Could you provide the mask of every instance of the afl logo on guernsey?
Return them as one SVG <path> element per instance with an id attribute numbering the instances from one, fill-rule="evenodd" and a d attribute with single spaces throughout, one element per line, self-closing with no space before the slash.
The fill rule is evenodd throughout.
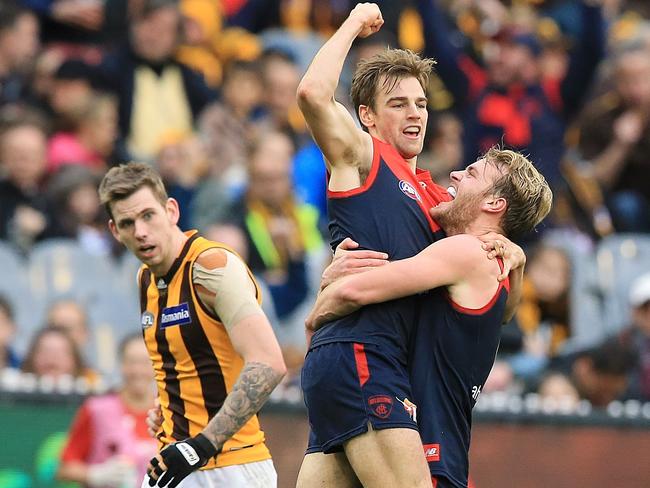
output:
<path id="1" fill-rule="evenodd" d="M 164 308 L 161 314 L 160 327 L 164 328 L 177 325 L 181 325 L 191 323 L 191 320 L 188 303 L 185 302 L 175 306 Z"/>
<path id="2" fill-rule="evenodd" d="M 154 315 L 150 312 L 146 311 L 142 313 L 141 318 L 141 325 L 143 329 L 145 329 L 150 327 L 155 324 L 154 323 L 155 319 Z"/>
<path id="3" fill-rule="evenodd" d="M 408 182 L 404 180 L 399 180 L 399 187 L 402 192 L 410 198 L 417 201 L 421 201 L 421 198 L 416 189 Z"/>

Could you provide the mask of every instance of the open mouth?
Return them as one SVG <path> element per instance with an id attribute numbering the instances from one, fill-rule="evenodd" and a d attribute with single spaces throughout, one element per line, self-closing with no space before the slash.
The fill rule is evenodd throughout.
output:
<path id="1" fill-rule="evenodd" d="M 419 137 L 421 132 L 421 128 L 416 126 L 411 126 L 404 129 L 403 134 L 410 138 L 415 139 Z"/>
<path id="2" fill-rule="evenodd" d="M 456 197 L 456 188 L 452 186 L 451 186 L 447 188 L 448 195 L 449 194 L 454 200 Z"/>
<path id="3" fill-rule="evenodd" d="M 149 246 L 143 246 L 139 247 L 139 250 L 142 255 L 148 257 L 152 255 L 155 249 L 155 246 L 153 245 Z"/>

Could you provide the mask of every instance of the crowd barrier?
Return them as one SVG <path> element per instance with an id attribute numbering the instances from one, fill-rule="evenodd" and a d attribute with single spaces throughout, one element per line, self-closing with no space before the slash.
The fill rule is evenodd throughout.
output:
<path id="1" fill-rule="evenodd" d="M 475 413 L 471 455 L 471 474 L 477 488 L 564 488 L 586 486 L 633 488 L 646 488 L 650 486 L 650 472 L 647 461 L 650 450 L 650 417 L 647 403 L 637 411 L 623 406 L 605 411 L 586 411 L 576 414 L 533 412 L 526 408 L 516 412 L 511 409 L 484 409 Z M 67 488 L 75 485 L 57 483 L 54 479 L 60 451 L 73 415 L 83 397 L 76 395 L 9 393 L 0 391 L 0 488 Z M 279 476 L 279 488 L 294 487 L 306 443 L 309 426 L 303 406 L 280 403 L 266 406 L 260 416 Z"/>

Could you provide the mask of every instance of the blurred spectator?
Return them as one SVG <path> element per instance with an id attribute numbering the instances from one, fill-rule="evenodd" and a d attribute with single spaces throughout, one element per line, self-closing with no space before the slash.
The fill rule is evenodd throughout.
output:
<path id="1" fill-rule="evenodd" d="M 35 240 L 44 235 L 48 222 L 45 198 L 41 191 L 46 165 L 46 148 L 47 136 L 42 120 L 34 115 L 26 113 L 8 114 L 4 120 L 0 120 L 0 189 L 0 239 L 8 239 L 22 249 L 28 249 Z"/>
<path id="2" fill-rule="evenodd" d="M 480 66 L 458 47 L 459 33 L 452 33 L 445 15 L 440 8 L 440 0 L 417 0 L 423 21 L 425 37 L 425 55 L 437 59 L 436 71 L 454 98 L 456 105 L 461 112 L 465 131 L 464 161 L 472 161 L 490 147 L 499 143 L 527 153 L 539 166 L 551 185 L 557 185 L 560 178 L 559 166 L 564 150 L 564 134 L 567 121 L 580 107 L 604 51 L 604 35 L 603 20 L 600 7 L 584 0 L 580 2 L 579 10 L 583 24 L 583 34 L 574 40 L 566 75 L 562 78 L 553 78 L 541 72 L 540 55 L 543 49 L 535 34 L 514 26 L 501 29 L 491 45 L 485 49 L 485 67 Z"/>
<path id="3" fill-rule="evenodd" d="M 541 244 L 529 254 L 528 263 L 523 281 L 521 302 L 516 313 L 514 323 L 507 326 L 503 332 L 501 353 L 516 353 L 507 358 L 516 375 L 527 378 L 534 377 L 541 372 L 549 360 L 560 352 L 563 344 L 571 336 L 569 308 L 569 290 L 571 283 L 571 266 L 568 256 L 561 249 L 545 244 Z"/>
<path id="4" fill-rule="evenodd" d="M 229 193 L 233 196 L 244 187 L 246 176 L 246 162 L 249 149 L 255 137 L 255 127 L 252 121 L 254 110 L 261 104 L 263 90 L 258 63 L 237 61 L 228 65 L 225 71 L 220 100 L 208 106 L 202 114 L 199 121 L 199 128 L 202 138 L 206 143 L 208 154 L 211 164 L 210 172 L 213 177 L 219 178 Z"/>
<path id="5" fill-rule="evenodd" d="M 265 51 L 261 59 L 262 77 L 264 88 L 264 97 L 263 101 L 264 115 L 257 123 L 260 127 L 259 133 L 268 130 L 281 131 L 291 138 L 294 147 L 298 149 L 311 140 L 308 134 L 306 124 L 297 105 L 296 96 L 297 87 L 300 80 L 300 71 L 292 56 L 280 50 Z"/>
<path id="6" fill-rule="evenodd" d="M 116 392 L 89 398 L 82 405 L 76 415 L 69 433 L 67 443 L 63 450 L 57 476 L 61 480 L 81 483 L 85 486 L 96 488 L 117 488 L 137 486 L 143 478 L 149 459 L 157 452 L 157 441 L 148 435 L 146 423 L 147 409 L 154 407 L 154 392 L 153 373 L 149 357 L 140 333 L 126 338 L 120 346 L 119 354 L 121 363 L 123 384 Z"/>
<path id="7" fill-rule="evenodd" d="M 636 359 L 634 350 L 617 339 L 611 339 L 594 348 L 571 356 L 557 359 L 551 366 L 551 370 L 563 375 L 573 384 L 582 399 L 587 399 L 594 407 L 605 407 L 611 402 L 618 399 L 623 399 L 629 386 L 630 376 L 635 366 Z M 539 392 L 550 388 L 548 383 L 554 376 L 548 375 L 539 386 Z"/>
<path id="8" fill-rule="evenodd" d="M 161 175 L 169 196 L 176 199 L 181 209 L 181 217 L 178 223 L 181 229 L 186 230 L 191 228 L 190 219 L 191 215 L 190 211 L 199 181 L 207 174 L 208 168 L 204 145 L 197 136 L 180 134 L 167 134 L 162 138 L 161 147 L 156 160 L 156 165 Z"/>
<path id="9" fill-rule="evenodd" d="M 45 327 L 36 332 L 29 347 L 21 368 L 24 373 L 32 373 L 39 377 L 46 376 L 56 380 L 66 376 L 77 378 L 84 376 L 85 365 L 78 347 L 66 330 L 55 327 Z"/>
<path id="10" fill-rule="evenodd" d="M 624 232 L 650 232 L 650 180 L 647 176 L 650 169 L 650 122 L 650 49 L 642 45 L 633 45 L 622 50 L 614 59 L 613 74 L 613 90 L 595 100 L 587 107 L 581 124 L 579 148 L 583 157 L 592 163 L 591 172 L 608 196 L 607 201 L 616 231 Z"/>
<path id="11" fill-rule="evenodd" d="M 50 138 L 48 145 L 48 171 L 52 172 L 63 165 L 72 164 L 84 166 L 91 169 L 97 175 L 103 174 L 107 168 L 109 160 L 114 151 L 114 146 L 118 135 L 117 118 L 117 101 L 113 96 L 96 94 L 92 96 L 71 121 L 70 131 L 59 131 Z"/>
<path id="12" fill-rule="evenodd" d="M 291 164 L 294 148 L 286 135 L 276 132 L 270 132 L 262 135 L 251 153 L 249 168 L 249 187 L 243 198 L 234 204 L 228 213 L 230 221 L 236 223 L 245 231 L 248 243 L 248 264 L 252 271 L 264 281 L 270 290 L 277 315 L 280 319 L 285 319 L 307 298 L 309 291 L 307 261 L 309 253 L 322 249 L 323 242 L 318 229 L 318 212 L 313 207 L 297 202 L 293 194 L 291 180 Z"/>
<path id="13" fill-rule="evenodd" d="M 631 396 L 646 401 L 650 401 L 650 274 L 646 274 L 636 280 L 632 285 L 630 293 L 631 317 L 632 321 L 630 326 L 622 331 L 619 337 L 623 343 L 631 345 L 636 352 L 638 360 L 637 367 L 633 374 L 631 392 Z"/>
<path id="14" fill-rule="evenodd" d="M 12 341 L 16 333 L 17 326 L 14 320 L 13 309 L 6 296 L 0 295 L 0 370 L 4 368 L 17 368 L 21 365 L 18 357 L 11 346 Z"/>
<path id="15" fill-rule="evenodd" d="M 48 328 L 64 331 L 74 342 L 76 354 L 80 356 L 82 363 L 81 369 L 78 375 L 85 377 L 90 384 L 96 384 L 99 378 L 97 372 L 86 365 L 85 358 L 89 357 L 96 358 L 97 351 L 90 348 L 91 338 L 86 311 L 75 300 L 64 299 L 53 303 L 48 310 L 46 316 L 47 329 Z"/>
<path id="16" fill-rule="evenodd" d="M 572 410 L 577 406 L 580 399 L 579 393 L 575 387 L 567 377 L 559 373 L 552 372 L 544 377 L 538 392 L 543 402 L 550 400 L 558 406 L 566 406 L 567 410 Z"/>
<path id="17" fill-rule="evenodd" d="M 39 29 L 38 22 L 34 14 L 22 6 L 16 0 L 0 0 L 0 106 L 5 104 L 22 102 L 24 98 L 28 96 L 28 89 L 26 76 L 37 53 L 39 44 Z"/>
<path id="18" fill-rule="evenodd" d="M 53 222 L 61 236 L 76 239 L 82 248 L 91 255 L 102 256 L 110 255 L 114 245 L 114 240 L 110 234 L 106 225 L 107 217 L 103 208 L 100 204 L 97 192 L 98 181 L 97 176 L 85 167 L 70 165 L 62 168 L 52 177 L 47 191 Z"/>
<path id="19" fill-rule="evenodd" d="M 71 130 L 75 125 L 75 121 L 78 117 L 89 105 L 94 94 L 93 90 L 96 76 L 93 68 L 81 59 L 66 59 L 56 69 L 52 83 L 46 99 L 47 107 L 52 114 L 57 130 Z"/>
<path id="20" fill-rule="evenodd" d="M 39 15 L 42 26 L 42 36 L 45 43 L 49 44 L 56 43 L 64 47 L 68 51 L 75 54 L 92 55 L 97 51 L 97 44 L 111 40 L 101 35 L 107 17 L 112 9 L 114 18 L 121 9 L 118 15 L 125 17 L 125 5 L 120 9 L 120 2 L 113 0 L 21 0 L 23 4 L 31 9 Z"/>
<path id="21" fill-rule="evenodd" d="M 180 9 L 183 16 L 183 42 L 179 47 L 176 53 L 177 60 L 195 70 L 202 73 L 208 85 L 214 88 L 221 85 L 224 68 L 233 62 L 241 61 L 251 61 L 257 58 L 262 50 L 259 38 L 251 33 L 239 27 L 224 26 L 222 16 L 225 6 L 211 0 L 180 0 Z"/>
<path id="22" fill-rule="evenodd" d="M 434 181 L 444 187 L 448 187 L 450 172 L 463 167 L 463 126 L 459 119 L 451 112 L 440 112 L 429 116 L 425 145 L 423 153 L 418 159 L 419 167 L 429 171 Z"/>
<path id="23" fill-rule="evenodd" d="M 174 60 L 173 56 L 179 44 L 181 17 L 177 4 L 174 0 L 143 0 L 143 6 L 131 22 L 129 45 L 106 57 L 100 67 L 104 83 L 119 96 L 119 123 L 122 136 L 126 137 L 129 152 L 136 158 L 152 161 L 160 147 L 161 138 L 168 132 L 191 133 L 195 119 L 208 102 L 215 98 L 216 93 L 209 89 L 200 75 L 181 63 Z"/>

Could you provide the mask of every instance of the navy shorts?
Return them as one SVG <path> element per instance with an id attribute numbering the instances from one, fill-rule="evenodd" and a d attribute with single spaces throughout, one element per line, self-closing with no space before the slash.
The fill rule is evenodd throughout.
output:
<path id="1" fill-rule="evenodd" d="M 391 428 L 408 428 L 417 430 L 417 425 L 411 416 L 412 412 L 403 402 L 412 397 L 406 368 L 399 361 L 384 353 L 376 345 L 345 342 L 318 345 L 308 352 L 302 369 L 301 382 L 311 430 L 307 453 L 319 452 L 330 453 L 341 451 L 344 442 L 367 431 L 369 422 L 375 430 Z"/>

